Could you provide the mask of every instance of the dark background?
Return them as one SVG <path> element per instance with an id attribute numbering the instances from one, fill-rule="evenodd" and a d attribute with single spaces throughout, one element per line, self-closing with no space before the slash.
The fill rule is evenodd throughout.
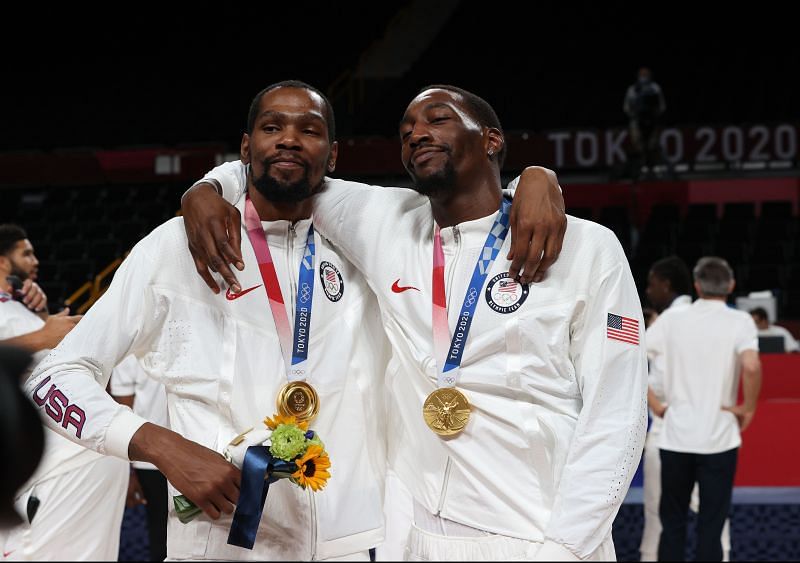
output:
<path id="1" fill-rule="evenodd" d="M 1 122 L 0 151 L 78 147 L 106 148 L 222 142 L 236 151 L 251 98 L 263 87 L 278 80 L 298 78 L 327 91 L 342 73 L 356 68 L 361 55 L 412 2 L 332 3 L 263 3 L 194 5 L 181 9 L 145 4 L 108 5 L 98 10 L 16 6 L 3 8 Z M 667 98 L 666 124 L 797 121 L 800 96 L 798 25 L 787 4 L 683 3 L 485 2 L 463 0 L 403 76 L 367 82 L 365 100 L 351 114 L 345 95 L 334 98 L 340 135 L 393 135 L 403 108 L 421 86 L 435 82 L 453 83 L 474 91 L 493 103 L 507 130 L 622 126 L 626 122 L 621 109 L 624 93 L 642 64 L 651 67 Z"/>
<path id="2" fill-rule="evenodd" d="M 5 158 L 0 165 L 0 221 L 17 221 L 27 228 L 41 262 L 40 274 L 53 310 L 154 227 L 174 214 L 181 194 L 199 172 L 190 172 L 190 156 L 182 155 L 183 176 L 153 178 L 152 162 L 146 161 L 148 176 L 139 183 L 125 162 L 102 163 L 94 151 L 74 151 L 73 160 L 44 152 L 62 148 L 112 149 L 143 146 L 163 148 L 208 143 L 237 152 L 251 98 L 267 84 L 286 79 L 302 79 L 332 94 L 340 136 L 396 136 L 396 125 L 407 103 L 424 84 L 448 82 L 479 93 L 494 106 L 507 130 L 539 132 L 552 129 L 625 127 L 622 100 L 640 65 L 650 66 L 667 99 L 664 126 L 770 124 L 800 121 L 800 25 L 791 2 L 581 2 L 426 0 L 432 14 L 444 1 L 457 4 L 437 34 L 425 40 L 411 27 L 396 45 L 396 56 L 419 45 L 419 55 L 401 76 L 353 83 L 357 103 L 338 86 L 395 22 L 420 4 L 409 0 L 400 2 L 302 2 L 196 3 L 177 8 L 168 4 L 124 3 L 52 5 L 41 3 L 6 3 L 0 10 L 0 155 Z M 737 295 L 770 287 L 778 297 L 779 319 L 790 319 L 796 336 L 800 313 L 800 231 L 795 198 L 784 217 L 738 218 L 720 203 L 688 202 L 689 183 L 630 185 L 623 200 L 610 198 L 600 177 L 598 186 L 564 183 L 569 205 L 582 193 L 595 208 L 567 208 L 611 227 L 625 246 L 640 293 L 652 262 L 674 251 L 692 264 L 698 253 L 727 256 L 737 273 Z M 797 560 L 797 504 L 780 505 L 736 504 L 733 509 L 733 559 Z M 620 560 L 636 560 L 641 530 L 641 504 L 624 504 L 613 530 Z M 649 192 L 664 194 L 661 222 L 632 223 L 644 207 L 638 197 Z M 124 528 L 121 560 L 143 558 L 144 537 Z M 749 186 L 730 190 L 749 199 L 743 203 L 763 213 L 758 179 Z M 798 166 L 777 172 L 796 182 Z M 381 184 L 408 181 L 401 170 Z M 123 155 L 136 161 L 139 150 Z M 395 154 L 385 158 L 397 169 Z M 426 24 L 424 10 L 418 28 Z"/>

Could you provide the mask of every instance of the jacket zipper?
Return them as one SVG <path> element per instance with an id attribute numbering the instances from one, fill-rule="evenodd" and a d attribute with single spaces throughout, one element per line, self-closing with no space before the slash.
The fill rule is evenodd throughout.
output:
<path id="1" fill-rule="evenodd" d="M 445 472 L 443 480 L 439 502 L 437 508 L 436 515 L 440 517 L 444 505 L 452 462 L 451 458 L 448 456 Z"/>
<path id="2" fill-rule="evenodd" d="M 287 261 L 287 271 L 289 272 L 290 294 L 290 305 L 291 317 L 294 318 L 295 304 L 297 290 L 296 283 L 296 276 L 294 275 L 293 264 L 296 263 L 294 253 L 294 246 L 296 235 L 296 230 L 294 224 L 290 224 L 288 228 Z M 317 552 L 317 520 L 315 499 L 312 492 L 309 488 L 307 492 L 309 500 L 311 525 L 310 542 L 310 560 L 315 560 Z"/>
<path id="3" fill-rule="evenodd" d="M 454 225 L 453 230 L 455 249 L 449 276 L 446 284 L 447 288 L 447 306 L 449 311 L 451 299 L 454 274 L 460 257 L 461 243 L 460 231 L 458 225 Z M 440 515 L 444 506 L 451 468 L 452 463 L 452 459 L 448 456 L 442 484 L 440 497 L 436 512 L 437 516 Z"/>
<path id="4" fill-rule="evenodd" d="M 310 560 L 315 560 L 317 551 L 316 549 L 317 545 L 317 523 L 316 508 L 314 494 L 309 487 L 308 491 L 311 513 L 311 553 Z"/>
<path id="5" fill-rule="evenodd" d="M 461 237 L 458 225 L 453 226 L 453 231 L 455 250 L 452 260 L 452 263 L 449 274 L 446 281 L 446 304 L 448 312 L 450 311 L 451 298 L 452 294 L 452 288 L 454 275 L 460 256 L 460 248 L 461 250 L 460 241 Z"/>
<path id="6" fill-rule="evenodd" d="M 294 328 L 294 317 L 296 293 L 296 277 L 294 273 L 293 258 L 294 260 L 294 244 L 296 233 L 295 226 L 291 223 L 288 228 L 287 239 L 288 239 L 287 250 L 287 269 L 289 281 L 289 301 L 290 309 L 288 313 L 289 318 L 293 319 L 292 326 L 292 331 Z"/>

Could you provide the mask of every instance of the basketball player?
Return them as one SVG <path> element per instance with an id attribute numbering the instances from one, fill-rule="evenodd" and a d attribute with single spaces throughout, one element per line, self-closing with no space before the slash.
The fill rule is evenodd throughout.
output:
<path id="1" fill-rule="evenodd" d="M 468 91 L 445 85 L 424 88 L 408 107 L 400 124 L 403 163 L 414 181 L 414 189 L 378 188 L 330 179 L 316 200 L 315 225 L 359 268 L 376 293 L 393 353 L 385 378 L 391 400 L 388 421 L 390 467 L 413 498 L 413 522 L 406 544 L 406 557 L 419 560 L 556 559 L 613 559 L 611 526 L 640 458 L 646 424 L 646 361 L 641 345 L 643 325 L 638 297 L 623 250 L 612 233 L 599 225 L 570 217 L 560 257 L 540 284 L 528 286 L 509 272 L 508 203 L 501 192 L 500 169 L 506 148 L 500 122 L 488 103 Z M 241 195 L 250 173 L 241 163 L 218 166 L 206 179 L 219 183 L 226 197 Z M 193 207 L 192 216 L 211 215 L 218 226 L 234 216 L 203 199 L 185 196 L 184 208 Z M 209 231 L 208 220 L 186 224 L 190 231 Z"/>

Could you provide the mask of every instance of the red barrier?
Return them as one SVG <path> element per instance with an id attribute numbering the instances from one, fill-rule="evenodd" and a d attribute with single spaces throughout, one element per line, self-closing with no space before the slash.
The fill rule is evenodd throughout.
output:
<path id="1" fill-rule="evenodd" d="M 763 382 L 757 411 L 752 424 L 742 435 L 743 444 L 740 450 L 735 486 L 800 487 L 800 354 L 762 354 Z"/>

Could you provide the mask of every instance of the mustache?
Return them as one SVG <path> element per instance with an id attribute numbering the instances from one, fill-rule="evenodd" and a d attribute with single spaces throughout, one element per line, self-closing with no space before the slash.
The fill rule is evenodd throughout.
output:
<path id="1" fill-rule="evenodd" d="M 452 153 L 452 147 L 448 144 L 443 144 L 425 143 L 419 145 L 415 148 L 411 154 L 412 157 L 420 151 L 426 149 L 431 149 L 439 150 L 448 154 Z"/>
<path id="2" fill-rule="evenodd" d="M 272 164 L 276 162 L 283 161 L 287 161 L 294 162 L 302 166 L 303 168 L 308 169 L 309 165 L 307 161 L 298 155 L 293 153 L 285 152 L 279 152 L 272 156 L 268 157 L 263 160 L 263 164 L 267 167 Z"/>
<path id="3" fill-rule="evenodd" d="M 437 151 L 441 151 L 449 157 L 452 157 L 452 147 L 447 144 L 437 144 L 426 142 L 415 147 L 408 157 L 406 164 L 407 167 L 413 169 L 414 167 L 414 160 L 421 150 L 422 151 L 428 149 L 433 149 Z"/>

